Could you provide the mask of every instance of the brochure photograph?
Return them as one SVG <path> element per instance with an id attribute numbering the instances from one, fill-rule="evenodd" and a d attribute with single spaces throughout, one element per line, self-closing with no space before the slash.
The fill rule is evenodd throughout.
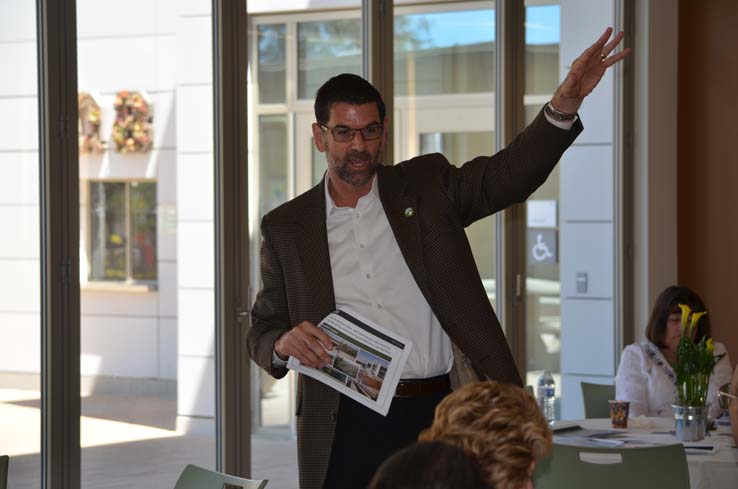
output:
<path id="1" fill-rule="evenodd" d="M 383 415 L 387 414 L 404 366 L 412 346 L 409 340 L 404 339 L 353 311 L 344 308 L 330 314 L 317 325 L 332 339 L 333 347 L 328 353 L 331 359 L 321 370 L 301 365 L 297 359 L 290 356 L 287 367 L 320 381 Z"/>

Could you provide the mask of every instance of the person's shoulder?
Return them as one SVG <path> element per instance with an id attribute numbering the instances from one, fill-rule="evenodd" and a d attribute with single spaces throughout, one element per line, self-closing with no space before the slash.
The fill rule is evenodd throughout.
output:
<path id="1" fill-rule="evenodd" d="M 321 197 L 324 187 L 322 182 L 301 194 L 283 203 L 266 213 L 262 219 L 262 226 L 291 226 L 304 219 L 306 210 L 315 208 L 315 206 L 325 205 L 325 201 Z"/>

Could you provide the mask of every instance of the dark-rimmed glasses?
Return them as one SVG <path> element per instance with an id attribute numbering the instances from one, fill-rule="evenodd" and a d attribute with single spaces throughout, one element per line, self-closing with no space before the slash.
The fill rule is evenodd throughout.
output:
<path id="1" fill-rule="evenodd" d="M 356 132 L 360 132 L 365 141 L 370 141 L 378 139 L 382 135 L 383 129 L 383 125 L 379 123 L 372 123 L 360 129 L 356 129 L 341 125 L 331 127 L 321 123 L 317 124 L 332 133 L 333 138 L 336 142 L 345 143 L 352 141 L 354 139 Z"/>

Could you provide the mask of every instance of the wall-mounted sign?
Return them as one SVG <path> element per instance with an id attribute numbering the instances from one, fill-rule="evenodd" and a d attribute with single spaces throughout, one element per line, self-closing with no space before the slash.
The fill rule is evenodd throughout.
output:
<path id="1" fill-rule="evenodd" d="M 527 227 L 546 228 L 553 228 L 557 227 L 557 200 L 529 200 L 527 203 Z"/>
<path id="2" fill-rule="evenodd" d="M 528 247 L 527 254 L 527 261 L 528 265 L 533 265 L 545 263 L 557 263 L 558 258 L 557 253 L 557 231 L 554 229 L 528 229 L 527 236 L 527 243 Z"/>

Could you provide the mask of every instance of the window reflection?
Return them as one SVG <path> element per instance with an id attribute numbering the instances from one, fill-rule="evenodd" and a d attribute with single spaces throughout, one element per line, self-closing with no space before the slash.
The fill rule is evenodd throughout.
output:
<path id="1" fill-rule="evenodd" d="M 286 99 L 286 24 L 264 24 L 258 26 L 258 57 L 259 103 L 284 103 Z"/>
<path id="2" fill-rule="evenodd" d="M 353 73 L 361 76 L 362 51 L 361 46 L 361 20 L 357 19 L 340 19 L 327 21 L 301 22 L 297 24 L 298 34 L 298 99 L 312 99 L 320 86 L 329 78 L 340 73 Z"/>
<path id="3" fill-rule="evenodd" d="M 495 74 L 494 69 L 494 9 L 451 12 L 437 12 L 396 16 L 394 30 L 394 72 L 396 96 L 488 92 L 493 91 Z"/>

